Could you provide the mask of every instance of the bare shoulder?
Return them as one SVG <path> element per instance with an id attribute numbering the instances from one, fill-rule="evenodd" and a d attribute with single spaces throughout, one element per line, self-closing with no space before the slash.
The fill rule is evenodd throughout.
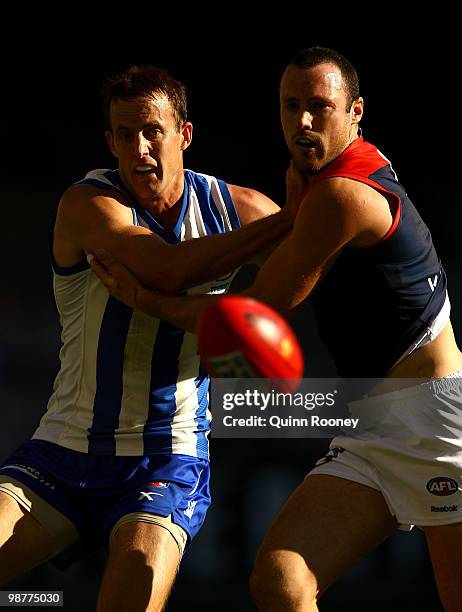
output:
<path id="1" fill-rule="evenodd" d="M 246 225 L 254 221 L 278 212 L 280 209 L 278 205 L 262 193 L 250 188 L 228 184 L 228 188 L 236 208 L 241 224 Z"/>
<path id="2" fill-rule="evenodd" d="M 387 205 L 387 200 L 373 187 L 359 181 L 343 177 L 332 177 L 318 183 L 308 194 L 312 199 L 320 199 L 324 198 L 340 208 L 353 211 L 366 205 L 375 204 Z"/>
<path id="3" fill-rule="evenodd" d="M 84 258 L 83 249 L 90 249 L 104 240 L 104 236 L 113 236 L 125 229 L 133 226 L 133 220 L 130 206 L 122 194 L 116 191 L 101 189 L 91 185 L 73 185 L 65 191 L 59 203 L 54 230 L 53 250 L 56 262 L 62 266 L 70 266 Z"/>
<path id="4" fill-rule="evenodd" d="M 59 205 L 59 209 L 63 212 L 75 213 L 78 212 L 83 212 L 87 209 L 103 208 L 112 209 L 130 209 L 130 204 L 127 198 L 121 193 L 115 190 L 108 190 L 99 188 L 95 186 L 86 184 L 80 185 L 77 184 L 70 187 L 66 190 L 61 198 Z"/>
<path id="5" fill-rule="evenodd" d="M 328 225 L 344 232 L 356 246 L 365 246 L 372 245 L 383 237 L 389 229 L 393 221 L 389 204 L 384 196 L 372 187 L 359 181 L 342 177 L 333 177 L 316 184 L 306 195 L 300 209 L 300 216 L 305 222 L 308 220 L 321 225 Z"/>

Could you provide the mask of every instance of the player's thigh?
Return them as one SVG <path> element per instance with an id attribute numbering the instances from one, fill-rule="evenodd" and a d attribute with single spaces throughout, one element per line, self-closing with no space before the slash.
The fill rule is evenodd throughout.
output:
<path id="1" fill-rule="evenodd" d="M 375 489 L 346 479 L 327 475 L 309 475 L 288 500 L 270 529 L 258 553 L 252 584 L 272 584 L 275 589 L 296 588 L 303 585 L 316 593 L 321 593 L 342 573 L 393 533 L 398 524 L 390 513 L 382 494 Z"/>
<path id="2" fill-rule="evenodd" d="M 99 595 L 98 612 L 125 610 L 133 612 L 144 610 L 151 612 L 163 609 L 175 579 L 180 560 L 180 553 L 178 545 L 170 531 L 160 525 L 147 522 L 132 521 L 122 524 L 110 541 L 109 557 Z"/>
<path id="3" fill-rule="evenodd" d="M 0 491 L 0 583 L 3 583 L 23 573 L 49 558 L 53 552 L 54 547 L 52 535 L 35 519 L 12 497 L 6 493 Z"/>
<path id="4" fill-rule="evenodd" d="M 423 527 L 426 537 L 433 568 L 439 592 L 445 608 L 449 612 L 458 611 L 462 610 L 462 523 L 454 523 L 456 524 L 428 527 Z"/>

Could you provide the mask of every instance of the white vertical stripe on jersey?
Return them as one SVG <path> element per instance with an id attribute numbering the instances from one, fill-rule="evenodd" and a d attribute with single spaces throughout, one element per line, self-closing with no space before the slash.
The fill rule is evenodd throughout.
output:
<path id="1" fill-rule="evenodd" d="M 67 324 L 62 331 L 61 337 L 63 344 L 60 351 L 61 368 L 54 382 L 54 391 L 48 403 L 47 412 L 43 415 L 38 428 L 33 437 L 37 437 L 37 432 L 44 433 L 57 443 L 62 442 L 65 436 L 63 425 L 68 416 L 68 406 L 76 403 L 80 387 L 75 381 L 80 381 L 82 374 L 82 367 L 80 356 L 82 351 L 79 335 L 78 325 L 71 325 Z M 87 287 L 89 280 L 89 274 L 87 270 L 64 277 L 53 276 L 53 288 L 60 315 L 61 325 L 72 314 L 74 320 L 78 321 L 84 308 L 83 296 L 87 294 Z M 77 443 L 85 453 L 85 441 L 79 439 Z"/>
<path id="2" fill-rule="evenodd" d="M 225 227 L 225 231 L 232 231 L 232 226 L 231 221 L 229 217 L 227 208 L 217 182 L 218 181 L 214 180 L 210 181 L 211 193 L 213 200 L 224 223 Z"/>
<path id="3" fill-rule="evenodd" d="M 182 347 L 179 356 L 179 369 L 175 395 L 177 409 L 173 417 L 172 424 L 172 451 L 175 453 L 197 456 L 197 437 L 194 432 L 197 425 L 195 421 L 191 416 L 193 412 L 196 413 L 199 406 L 195 378 L 199 375 L 200 363 L 200 359 L 197 353 L 197 335 L 185 331 Z"/>
<path id="4" fill-rule="evenodd" d="M 33 437 L 49 440 L 81 452 L 88 452 L 88 439 L 82 436 L 82 431 L 86 431 L 91 426 L 93 418 L 93 402 L 96 389 L 96 359 L 100 328 L 108 298 L 108 293 L 99 280 L 89 269 L 70 275 L 54 275 L 53 285 L 57 304 L 60 313 L 61 321 L 65 320 L 66 324 L 62 332 L 63 347 L 60 352 L 61 368 L 54 385 L 55 392 L 50 399 L 47 410 L 40 423 L 39 427 Z M 87 316 L 87 307 L 90 302 L 92 306 L 91 316 Z"/>
<path id="5" fill-rule="evenodd" d="M 197 195 L 193 189 L 190 189 L 189 194 L 189 207 L 183 223 L 182 233 L 184 229 L 184 236 L 182 235 L 182 241 L 207 235 L 207 231 L 204 224 Z"/>
<path id="6" fill-rule="evenodd" d="M 84 444 L 83 452 L 88 452 L 88 440 L 82 441 L 82 431 L 86 431 L 91 427 L 93 420 L 93 406 L 96 390 L 96 369 L 99 336 L 103 318 L 109 297 L 108 292 L 94 273 L 90 270 L 88 274 L 88 283 L 87 290 L 82 297 L 85 300 L 83 318 L 75 323 L 81 325 L 84 332 L 80 337 L 83 343 L 79 347 L 81 353 L 78 358 L 82 368 L 81 375 L 78 380 L 78 393 L 72 410 L 67 417 L 63 430 L 62 441 L 66 446 L 70 446 L 76 450 L 81 450 L 76 447 Z M 88 311 L 88 304 L 91 304 L 91 312 Z"/>
<path id="7" fill-rule="evenodd" d="M 134 311 L 128 332 L 125 348 L 125 354 L 123 376 L 123 390 L 121 410 L 119 417 L 119 427 L 115 430 L 116 450 L 116 455 L 144 455 L 144 441 L 143 436 L 144 426 L 148 418 L 149 410 L 152 354 L 160 321 L 141 312 Z"/>

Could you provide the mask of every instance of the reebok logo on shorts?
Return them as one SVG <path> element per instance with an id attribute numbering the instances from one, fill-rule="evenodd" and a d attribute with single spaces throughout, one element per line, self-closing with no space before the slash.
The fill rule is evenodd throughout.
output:
<path id="1" fill-rule="evenodd" d="M 431 508 L 431 512 L 453 512 L 458 510 L 458 505 L 446 506 L 433 506 L 432 504 Z"/>
<path id="2" fill-rule="evenodd" d="M 441 476 L 439 477 L 435 477 L 428 481 L 426 487 L 429 493 L 433 495 L 440 496 L 448 496 L 453 494 L 457 492 L 459 488 L 457 481 L 453 479 L 448 477 Z"/>

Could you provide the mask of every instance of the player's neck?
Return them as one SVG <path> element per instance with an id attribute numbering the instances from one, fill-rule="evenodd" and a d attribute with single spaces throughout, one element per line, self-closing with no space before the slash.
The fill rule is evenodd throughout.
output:
<path id="1" fill-rule="evenodd" d="M 163 190 L 161 194 L 141 199 L 140 202 L 141 206 L 150 212 L 165 229 L 170 229 L 174 227 L 177 221 L 181 209 L 181 205 L 184 188 L 184 174 L 182 170 L 181 174 L 174 177 L 170 184 Z"/>

